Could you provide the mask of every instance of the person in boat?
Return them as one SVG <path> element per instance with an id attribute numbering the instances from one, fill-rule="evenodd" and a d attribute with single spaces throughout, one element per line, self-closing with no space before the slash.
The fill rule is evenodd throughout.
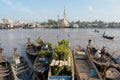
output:
<path id="1" fill-rule="evenodd" d="M 101 58 L 101 51 L 99 49 L 95 54 L 95 56 L 94 54 L 95 59 L 100 60 Z"/>
<path id="2" fill-rule="evenodd" d="M 92 52 L 92 54 L 95 54 L 97 50 L 91 45 L 91 41 L 93 40 L 89 39 L 91 40 L 88 40 L 87 50 L 89 54 L 90 53 Z"/>
<path id="3" fill-rule="evenodd" d="M 101 49 L 101 54 L 107 54 L 108 52 L 108 48 L 106 46 L 102 46 L 104 47 Z"/>

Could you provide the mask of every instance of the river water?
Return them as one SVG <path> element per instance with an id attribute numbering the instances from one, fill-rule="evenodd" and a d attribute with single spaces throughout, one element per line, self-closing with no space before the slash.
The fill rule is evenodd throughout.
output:
<path id="1" fill-rule="evenodd" d="M 4 49 L 3 51 L 3 55 L 7 57 L 9 60 L 10 58 L 13 53 L 13 48 L 16 47 L 17 47 L 17 52 L 24 56 L 26 56 L 25 47 L 26 41 L 27 43 L 27 38 L 29 37 L 31 38 L 31 42 L 33 42 L 39 37 L 45 41 L 51 42 L 53 44 L 53 48 L 56 43 L 57 45 L 58 40 L 62 39 L 63 39 L 62 35 L 60 39 L 60 36 L 59 39 L 56 36 L 59 34 L 67 34 L 71 35 L 68 37 L 64 37 L 68 39 L 69 39 L 71 44 L 71 48 L 73 48 L 77 45 L 81 45 L 82 47 L 86 48 L 88 41 L 90 38 L 92 41 L 92 43 L 96 48 L 101 49 L 103 45 L 107 46 L 109 48 L 109 52 L 111 53 L 115 53 L 114 56 L 116 56 L 120 55 L 120 29 L 99 29 L 100 32 L 99 33 L 95 33 L 94 30 L 96 29 L 13 29 L 9 30 L 0 30 L 0 41 L 1 45 Z M 110 40 L 106 39 L 103 38 L 102 35 L 104 32 L 105 30 L 106 34 L 110 35 L 111 36 L 115 36 L 114 40 Z"/>

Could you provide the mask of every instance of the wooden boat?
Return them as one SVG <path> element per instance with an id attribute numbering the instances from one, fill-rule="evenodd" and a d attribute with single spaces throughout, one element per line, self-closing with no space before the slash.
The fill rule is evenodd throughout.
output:
<path id="1" fill-rule="evenodd" d="M 93 47 L 90 43 L 92 42 L 90 41 L 89 40 L 89 45 L 87 47 L 87 51 L 89 54 L 90 58 L 94 63 L 98 69 L 101 74 L 101 76 L 105 79 L 120 80 L 120 64 L 118 64 L 116 60 L 112 55 L 107 52 L 103 54 L 103 52 L 99 53 L 99 55 L 102 55 L 96 58 L 95 55 L 97 54 L 98 56 L 98 50 Z M 108 77 L 108 74 L 112 74 L 110 75 Z"/>
<path id="2" fill-rule="evenodd" d="M 58 43 L 58 46 L 57 44 L 54 50 L 54 58 L 51 63 L 50 66 L 48 74 L 48 80 L 74 80 L 74 64 L 73 59 L 72 52 L 70 48 L 69 43 L 66 43 L 66 40 L 62 40 L 62 41 Z M 64 55 L 64 51 L 68 51 L 65 53 Z M 60 53 L 61 55 L 62 56 L 59 55 Z"/>
<path id="3" fill-rule="evenodd" d="M 31 70 L 25 58 L 19 54 L 15 53 L 16 49 L 15 47 L 14 52 L 14 53 L 11 58 L 11 65 L 14 76 L 15 80 L 39 80 L 38 76 L 36 75 L 32 72 L 31 71 Z"/>
<path id="4" fill-rule="evenodd" d="M 82 48 L 80 47 L 82 46 L 77 46 L 74 51 L 74 55 L 73 53 L 74 57 L 74 61 L 75 69 L 76 74 L 75 75 L 77 79 L 78 80 L 102 80 L 102 78 L 97 69 L 95 65 L 91 60 L 89 56 L 86 51 Z"/>
<path id="5" fill-rule="evenodd" d="M 28 55 L 32 57 L 36 57 L 38 54 L 38 50 L 36 46 L 32 43 L 30 42 L 30 38 L 28 38 L 28 42 L 26 44 L 26 52 Z"/>
<path id="6" fill-rule="evenodd" d="M 103 38 L 109 39 L 113 40 L 114 38 L 114 36 L 109 36 L 103 35 Z"/>
<path id="7" fill-rule="evenodd" d="M 14 80 L 13 74 L 11 68 L 10 64 L 4 56 L 3 57 L 1 53 L 0 56 L 0 80 Z M 2 52 L 2 48 L 0 48 L 0 52 Z"/>
<path id="8" fill-rule="evenodd" d="M 49 65 L 52 59 L 53 52 L 52 48 L 53 47 L 47 44 L 43 44 L 41 47 L 41 50 L 40 50 L 38 55 L 36 59 L 35 58 L 34 67 L 34 71 L 38 73 L 43 73 L 49 69 Z"/>
<path id="9" fill-rule="evenodd" d="M 105 35 L 105 33 L 104 31 L 103 38 L 104 38 L 113 40 L 114 38 L 114 36 L 109 36 Z"/>

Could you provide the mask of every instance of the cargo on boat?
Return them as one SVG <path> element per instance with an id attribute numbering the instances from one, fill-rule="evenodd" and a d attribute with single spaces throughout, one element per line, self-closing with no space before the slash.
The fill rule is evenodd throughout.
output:
<path id="1" fill-rule="evenodd" d="M 50 68 L 48 74 L 48 80 L 74 80 L 74 64 L 73 59 L 72 52 L 69 45 L 69 41 L 67 40 L 63 40 L 59 42 L 58 45 L 55 46 L 54 53 L 54 57 L 50 65 Z"/>

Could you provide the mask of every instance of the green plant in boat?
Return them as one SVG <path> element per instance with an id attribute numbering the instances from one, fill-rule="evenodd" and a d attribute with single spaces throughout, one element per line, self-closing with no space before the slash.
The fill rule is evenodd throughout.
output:
<path id="1" fill-rule="evenodd" d="M 52 66 L 51 69 L 52 75 L 71 75 L 71 67 L 69 66 Z"/>
<path id="2" fill-rule="evenodd" d="M 67 60 L 68 57 L 71 52 L 69 46 L 69 41 L 67 40 L 61 40 L 63 41 L 59 42 L 59 44 L 55 46 L 54 53 L 54 58 L 56 59 L 63 60 Z"/>
<path id="3" fill-rule="evenodd" d="M 53 51 L 48 51 L 43 50 L 39 51 L 39 52 L 38 56 L 40 57 L 51 58 L 52 52 Z"/>

